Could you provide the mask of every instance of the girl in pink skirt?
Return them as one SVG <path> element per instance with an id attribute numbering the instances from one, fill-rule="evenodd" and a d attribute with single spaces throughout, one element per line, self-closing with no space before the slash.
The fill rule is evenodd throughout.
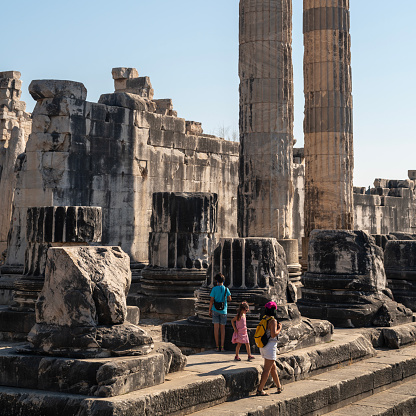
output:
<path id="1" fill-rule="evenodd" d="M 234 331 L 232 338 L 232 343 L 236 344 L 236 354 L 234 360 L 241 361 L 241 359 L 239 356 L 239 351 L 242 344 L 245 344 L 249 362 L 256 357 L 251 355 L 249 340 L 247 332 L 246 319 L 246 314 L 249 310 L 249 306 L 247 302 L 243 301 L 239 307 L 237 314 L 231 321 Z"/>

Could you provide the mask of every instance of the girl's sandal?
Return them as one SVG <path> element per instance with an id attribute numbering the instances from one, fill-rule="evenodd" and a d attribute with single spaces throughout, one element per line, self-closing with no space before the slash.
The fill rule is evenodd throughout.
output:
<path id="1" fill-rule="evenodd" d="M 261 391 L 259 390 L 256 391 L 256 396 L 268 396 L 270 395 L 262 390 Z"/>
<path id="2" fill-rule="evenodd" d="M 241 358 L 237 356 L 235 356 L 234 360 L 237 361 L 241 361 Z"/>
<path id="3" fill-rule="evenodd" d="M 277 394 L 281 394 L 283 390 L 283 387 L 280 387 L 279 389 L 278 387 L 276 392 Z"/>
<path id="4" fill-rule="evenodd" d="M 221 348 L 217 346 L 215 350 L 217 352 L 221 352 Z"/>
<path id="5" fill-rule="evenodd" d="M 254 359 L 255 359 L 255 357 L 251 355 L 249 356 L 248 357 L 248 361 L 250 361 Z"/>

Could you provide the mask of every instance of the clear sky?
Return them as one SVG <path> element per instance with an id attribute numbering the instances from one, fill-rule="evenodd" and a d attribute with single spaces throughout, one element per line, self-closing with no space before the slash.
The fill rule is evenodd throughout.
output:
<path id="1" fill-rule="evenodd" d="M 179 117 L 202 122 L 205 133 L 225 133 L 230 137 L 238 131 L 238 0 L 126 0 L 119 2 L 104 0 L 22 0 L 15 2 L 3 0 L 1 6 L 1 24 L 3 39 L 0 55 L 0 70 L 17 70 L 21 72 L 24 83 L 23 99 L 27 102 L 29 111 L 33 110 L 34 102 L 26 90 L 32 79 L 68 79 L 83 82 L 88 90 L 88 100 L 97 101 L 101 93 L 113 92 L 112 67 L 125 66 L 138 68 L 139 74 L 151 77 L 156 98 L 172 98 Z M 416 136 L 415 131 L 416 109 L 416 84 L 415 80 L 416 52 L 415 0 L 351 0 L 351 18 L 355 161 L 354 182 L 355 186 L 369 186 L 376 177 L 400 179 L 406 178 L 408 169 L 416 170 Z M 303 92 L 302 65 L 303 49 L 302 26 L 302 0 L 293 0 L 293 48 L 295 95 L 295 136 L 298 146 L 303 146 Z"/>

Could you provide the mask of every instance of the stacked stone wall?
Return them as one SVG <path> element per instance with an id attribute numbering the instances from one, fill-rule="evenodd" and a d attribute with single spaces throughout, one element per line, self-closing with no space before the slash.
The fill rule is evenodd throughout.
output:
<path id="1" fill-rule="evenodd" d="M 147 262 L 153 192 L 217 192 L 219 201 L 218 228 L 220 235 L 236 235 L 236 200 L 238 160 L 238 144 L 211 136 L 190 134 L 189 130 L 196 125 L 177 117 L 171 108 L 171 100 L 152 100 L 148 97 L 153 95 L 149 79 L 141 80 L 133 71 L 134 78 L 126 78 L 130 93 L 117 90 L 119 72 L 115 77 L 116 93 L 102 95 L 99 103 L 86 102 L 86 89 L 82 84 L 66 81 L 33 81 L 30 87 L 31 94 L 37 101 L 33 114 L 33 131 L 28 142 L 26 152 L 18 178 L 11 236 L 7 264 L 23 264 L 26 243 L 23 232 L 27 208 L 34 206 L 101 206 L 103 215 L 103 228 L 102 243 L 108 245 L 120 245 L 131 257 L 132 261 Z"/>
<path id="2" fill-rule="evenodd" d="M 364 188 L 354 188 L 354 201 L 355 229 L 366 230 L 372 234 L 388 234 L 393 232 L 416 233 L 416 181 L 408 179 L 400 180 L 376 179 L 374 182 L 374 188 L 367 190 Z M 408 176 L 411 177 L 410 171 Z"/>
<path id="3" fill-rule="evenodd" d="M 9 231 L 14 195 L 14 190 L 16 183 L 14 171 L 16 162 L 19 155 L 24 152 L 26 143 L 31 130 L 31 123 L 30 114 L 25 112 L 26 106 L 25 102 L 20 101 L 22 92 L 21 89 L 22 84 L 20 72 L 14 71 L 8 71 L 4 72 L 0 72 L 0 263 L 1 261 L 1 256 L 7 245 L 7 236 Z"/>

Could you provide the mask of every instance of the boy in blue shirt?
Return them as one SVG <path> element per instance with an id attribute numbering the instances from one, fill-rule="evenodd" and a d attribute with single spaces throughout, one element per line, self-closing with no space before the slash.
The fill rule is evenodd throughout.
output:
<path id="1" fill-rule="evenodd" d="M 227 308 L 228 304 L 231 300 L 231 294 L 228 288 L 227 289 L 224 285 L 225 278 L 222 274 L 218 273 L 215 278 L 217 285 L 212 288 L 210 295 L 209 316 L 212 317 L 212 321 L 214 325 L 214 334 L 216 345 L 216 351 L 219 352 L 224 351 L 225 327 L 227 319 Z M 219 345 L 219 331 L 221 334 L 221 348 Z"/>

